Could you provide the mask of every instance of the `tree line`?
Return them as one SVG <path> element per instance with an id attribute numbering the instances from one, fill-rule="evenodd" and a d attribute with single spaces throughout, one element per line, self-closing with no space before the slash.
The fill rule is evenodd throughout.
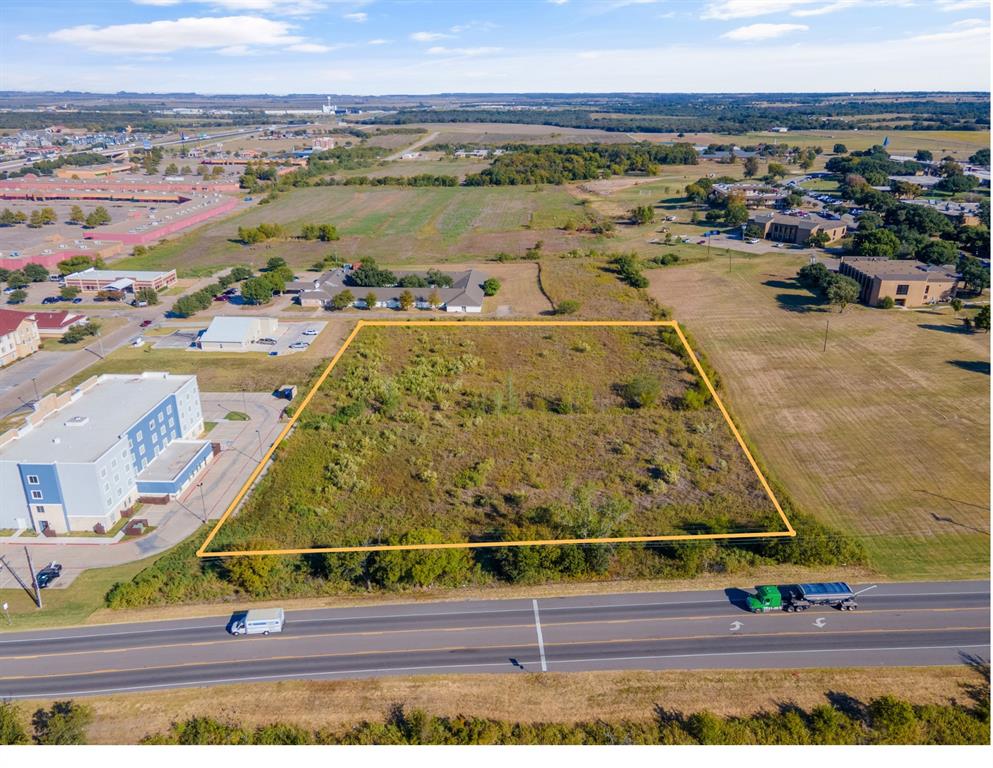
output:
<path id="1" fill-rule="evenodd" d="M 538 184 L 544 183 L 559 184 L 571 181 L 595 179 L 617 174 L 632 173 L 657 174 L 664 165 L 698 163 L 698 154 L 690 144 L 665 145 L 642 142 L 635 144 L 606 144 L 510 145 L 506 153 L 495 159 L 491 166 L 475 174 L 467 175 L 463 184 L 470 186 Z"/>

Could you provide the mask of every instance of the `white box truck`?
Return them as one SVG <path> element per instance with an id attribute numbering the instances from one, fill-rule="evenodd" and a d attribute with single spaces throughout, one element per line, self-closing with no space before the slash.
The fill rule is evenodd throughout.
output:
<path id="1" fill-rule="evenodd" d="M 244 635 L 277 633 L 282 631 L 284 624 L 284 612 L 282 608 L 271 608 L 267 609 L 252 609 L 232 621 L 230 632 L 234 635 Z"/>

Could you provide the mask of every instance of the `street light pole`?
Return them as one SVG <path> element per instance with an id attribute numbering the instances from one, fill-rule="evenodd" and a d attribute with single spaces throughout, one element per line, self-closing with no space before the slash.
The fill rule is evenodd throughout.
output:
<path id="1" fill-rule="evenodd" d="M 198 488 L 200 493 L 202 505 L 203 515 L 203 522 L 206 523 L 208 518 L 206 508 L 204 495 L 202 487 L 203 483 L 202 481 L 198 483 Z"/>
<path id="2" fill-rule="evenodd" d="M 255 429 L 256 433 L 258 437 L 259 444 L 258 453 L 258 457 L 261 459 L 263 451 L 262 450 L 262 442 L 261 433 L 259 429 Z"/>
<path id="3" fill-rule="evenodd" d="M 827 342 L 828 338 L 829 324 L 829 319 L 827 319 L 826 322 L 824 339 L 822 352 L 826 352 Z"/>
<path id="4" fill-rule="evenodd" d="M 32 379 L 31 379 L 34 389 L 35 397 L 36 401 L 40 399 L 38 390 L 36 377 L 32 377 Z"/>

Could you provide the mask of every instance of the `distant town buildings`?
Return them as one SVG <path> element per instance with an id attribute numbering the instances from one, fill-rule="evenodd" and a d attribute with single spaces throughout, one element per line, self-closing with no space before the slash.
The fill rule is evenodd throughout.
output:
<path id="1" fill-rule="evenodd" d="M 46 536 L 88 530 L 106 532 L 142 497 L 176 496 L 186 489 L 213 456 L 211 442 L 196 439 L 203 431 L 203 419 L 196 377 L 147 372 L 140 374 L 108 374 L 91 378 L 67 393 L 43 397 L 21 427 L 0 434 L 0 487 L 4 488 L 0 506 L 0 529 L 32 529 Z"/>

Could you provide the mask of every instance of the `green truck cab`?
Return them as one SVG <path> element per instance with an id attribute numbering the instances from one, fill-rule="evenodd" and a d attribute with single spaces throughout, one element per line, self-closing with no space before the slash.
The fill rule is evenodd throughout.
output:
<path id="1" fill-rule="evenodd" d="M 747 596 L 746 605 L 752 613 L 762 613 L 774 611 L 795 612 L 802 611 L 815 606 L 832 607 L 846 611 L 857 610 L 857 594 L 846 582 L 830 582 L 828 583 L 812 583 L 789 585 L 765 585 L 756 587 L 756 594 Z"/>

